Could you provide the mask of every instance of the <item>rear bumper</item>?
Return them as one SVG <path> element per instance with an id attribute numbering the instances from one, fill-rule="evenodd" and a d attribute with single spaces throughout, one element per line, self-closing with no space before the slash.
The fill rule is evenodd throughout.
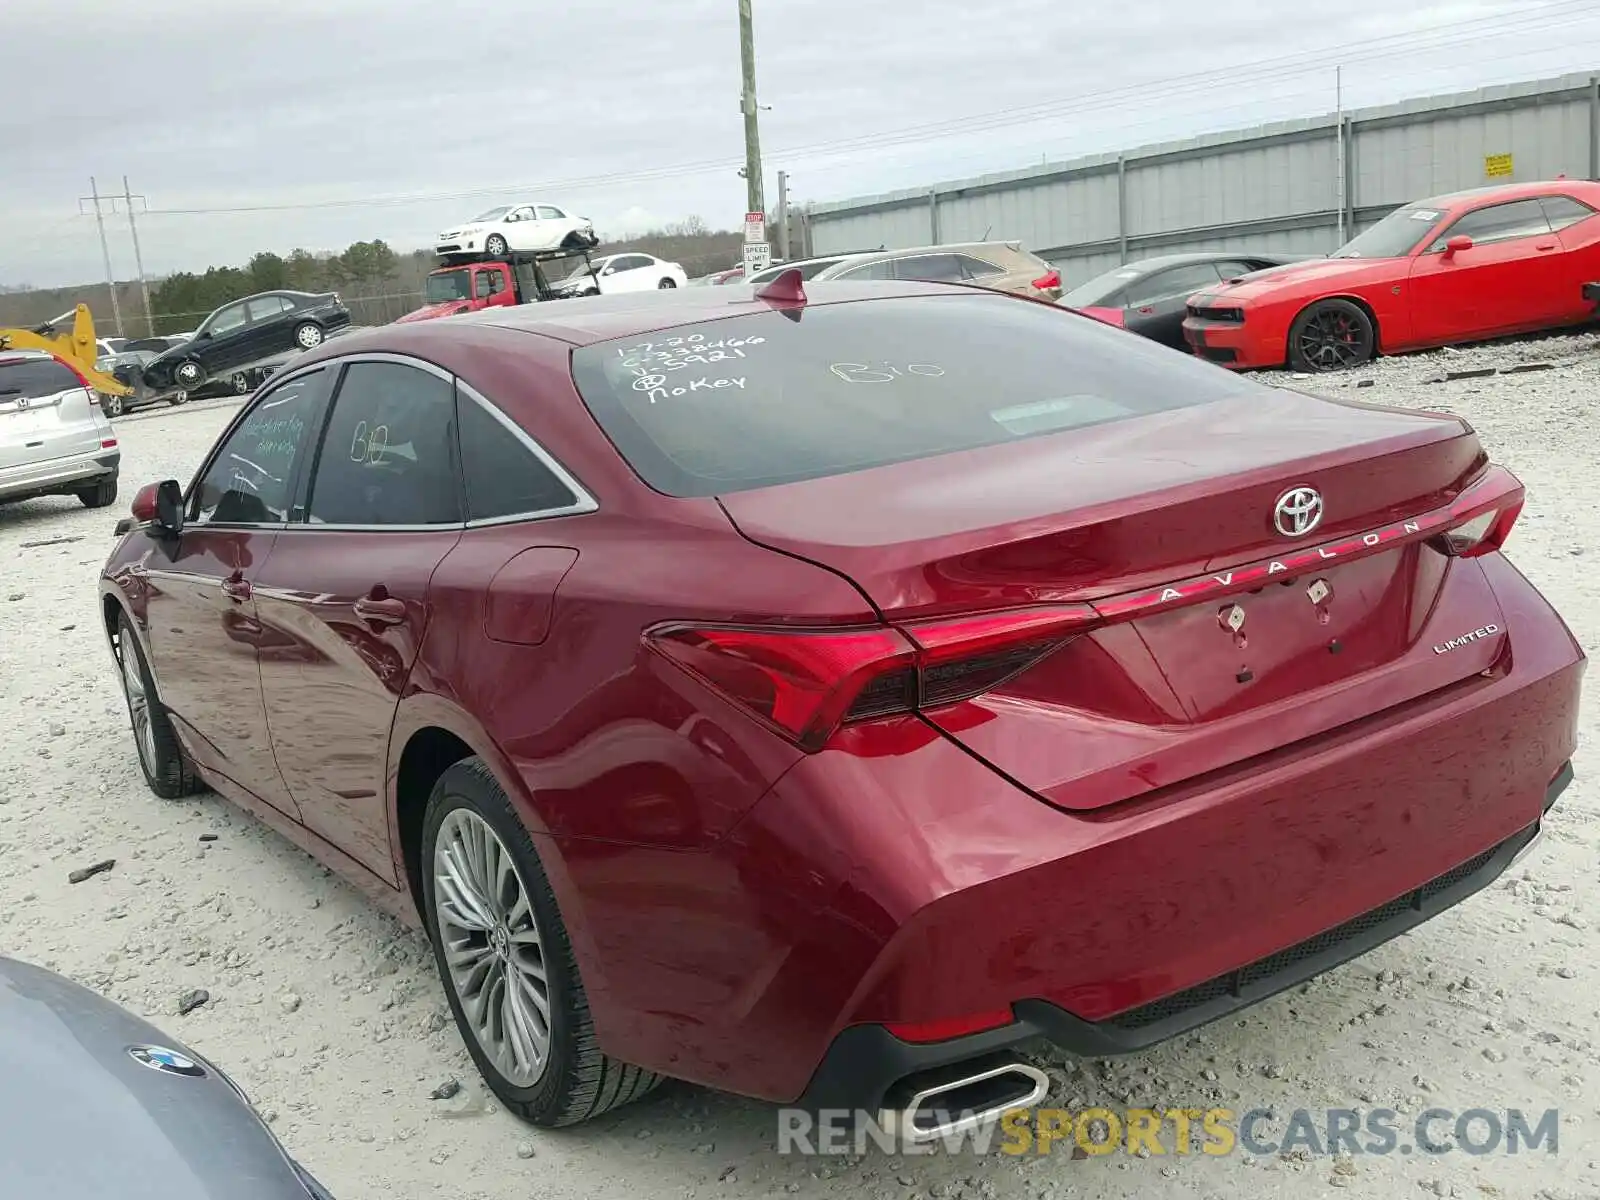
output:
<path id="1" fill-rule="evenodd" d="M 1029 793 L 917 718 L 846 728 L 824 751 L 801 758 L 711 852 L 691 854 L 563 840 L 575 921 L 588 935 L 583 964 L 600 1041 L 613 1056 L 666 1074 L 764 1099 L 872 1110 L 894 1070 L 949 1065 L 1040 1033 L 1084 1055 L 1136 1050 L 1255 1002 L 1409 929 L 1488 883 L 1534 835 L 1575 751 L 1584 655 L 1555 612 L 1502 555 L 1479 560 L 1499 602 L 1508 648 L 1485 674 L 1219 771 L 1092 812 L 1064 812 Z M 1001 1029 L 928 1046 L 894 1039 L 884 1026 L 931 1025 L 1010 1009 L 1017 1020 Z"/>
<path id="2" fill-rule="evenodd" d="M 1260 331 L 1246 323 L 1215 321 L 1189 316 L 1183 321 L 1183 334 L 1186 343 L 1193 353 L 1212 362 L 1235 369 L 1264 369 L 1284 366 L 1286 356 L 1284 340 L 1264 337 Z"/>
<path id="3" fill-rule="evenodd" d="M 121 450 L 98 448 L 92 451 L 0 469 L 0 498 L 12 498 L 70 490 L 94 480 L 117 476 L 120 466 Z"/>
<path id="4" fill-rule="evenodd" d="M 881 1025 L 856 1025 L 836 1037 L 798 1104 L 815 1109 L 862 1109 L 876 1113 L 892 1085 L 910 1074 L 950 1066 L 1041 1038 L 1084 1059 L 1136 1052 L 1236 1013 L 1355 958 L 1412 929 L 1490 885 L 1535 842 L 1541 830 L 1542 818 L 1481 854 L 1404 895 L 1311 938 L 1187 990 L 1102 1021 L 1085 1021 L 1050 1001 L 1031 999 L 1014 1004 L 1014 1022 L 1001 1028 L 930 1044 L 902 1042 Z M 1547 814 L 1574 777 L 1568 763 L 1549 785 L 1542 809 Z"/>

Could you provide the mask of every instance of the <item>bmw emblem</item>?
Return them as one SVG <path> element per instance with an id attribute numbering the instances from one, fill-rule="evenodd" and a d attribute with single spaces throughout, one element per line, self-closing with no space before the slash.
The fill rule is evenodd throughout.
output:
<path id="1" fill-rule="evenodd" d="M 145 1066 L 164 1073 L 196 1078 L 204 1077 L 208 1072 L 188 1056 L 168 1048 L 151 1045 L 134 1045 L 127 1050 L 131 1058 Z"/>

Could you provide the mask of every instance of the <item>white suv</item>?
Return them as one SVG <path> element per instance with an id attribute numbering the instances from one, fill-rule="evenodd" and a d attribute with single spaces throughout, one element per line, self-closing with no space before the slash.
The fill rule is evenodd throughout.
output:
<path id="1" fill-rule="evenodd" d="M 38 351 L 0 351 L 0 502 L 45 495 L 73 495 L 90 508 L 107 507 L 115 502 L 121 455 L 117 438 L 85 380 L 66 361 Z"/>

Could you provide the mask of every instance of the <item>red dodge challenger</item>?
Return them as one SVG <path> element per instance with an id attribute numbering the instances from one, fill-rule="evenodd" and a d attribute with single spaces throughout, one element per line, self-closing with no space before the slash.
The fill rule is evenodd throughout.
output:
<path id="1" fill-rule="evenodd" d="M 307 354 L 248 401 L 188 482 L 145 487 L 104 570 L 99 593 L 144 775 L 161 797 L 211 786 L 425 929 L 466 1047 L 505 1106 L 540 1124 L 571 1124 L 641 1095 L 666 1075 L 773 1101 L 876 1113 L 921 1138 L 1042 1098 L 1046 1079 L 1017 1049 L 1038 1035 L 1088 1057 L 1139 1049 L 1229 1014 L 1376 946 L 1483 888 L 1529 846 L 1570 777 L 1584 655 L 1556 613 L 1501 552 L 1524 495 L 1457 417 L 1340 403 L 1264 386 L 1050 304 L 934 283 L 803 284 L 790 272 L 773 282 L 522 306 L 360 332 Z"/>
<path id="2" fill-rule="evenodd" d="M 1328 371 L 1358 365 L 1380 355 L 1583 323 L 1594 318 L 1594 302 L 1584 297 L 1584 285 L 1600 279 L 1600 183 L 1564 180 L 1476 189 L 1417 202 L 1398 209 L 1327 258 L 1266 270 L 1190 297 L 1183 329 L 1188 344 L 1201 357 L 1234 368 L 1290 367 L 1302 371 Z"/>

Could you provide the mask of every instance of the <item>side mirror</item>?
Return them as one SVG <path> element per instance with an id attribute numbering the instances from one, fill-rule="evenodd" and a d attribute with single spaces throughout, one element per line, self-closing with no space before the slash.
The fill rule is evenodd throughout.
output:
<path id="1" fill-rule="evenodd" d="M 1448 239 L 1445 250 L 1447 256 L 1471 249 L 1474 244 L 1472 238 L 1466 235 L 1456 235 Z"/>
<path id="2" fill-rule="evenodd" d="M 160 533 L 170 536 L 180 535 L 183 525 L 183 499 L 180 483 L 171 479 L 159 483 L 147 484 L 136 493 L 131 506 L 134 521 L 139 525 L 152 526 Z"/>

